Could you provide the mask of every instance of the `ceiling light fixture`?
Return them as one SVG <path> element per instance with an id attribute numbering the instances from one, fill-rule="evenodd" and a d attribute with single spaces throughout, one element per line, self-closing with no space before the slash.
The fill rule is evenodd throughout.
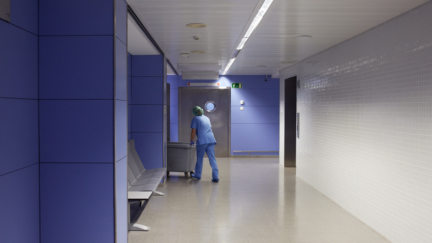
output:
<path id="1" fill-rule="evenodd" d="M 247 41 L 252 34 L 263 18 L 265 14 L 271 5 L 273 1 L 274 0 L 265 0 L 249 27 L 244 36 L 240 42 L 236 50 L 236 54 L 234 58 L 232 58 L 226 67 L 223 73 L 223 75 L 225 75 L 234 61 L 239 52 L 244 46 Z"/>
<path id="2" fill-rule="evenodd" d="M 229 69 L 235 60 L 236 58 L 235 57 L 231 59 L 227 65 L 222 75 L 225 75 L 226 73 Z"/>
<path id="3" fill-rule="evenodd" d="M 207 27 L 207 25 L 202 23 L 189 23 L 191 24 L 187 24 L 186 27 L 193 28 L 203 28 Z"/>
<path id="4" fill-rule="evenodd" d="M 206 52 L 204 51 L 191 51 L 191 53 L 198 54 L 202 54 Z"/>

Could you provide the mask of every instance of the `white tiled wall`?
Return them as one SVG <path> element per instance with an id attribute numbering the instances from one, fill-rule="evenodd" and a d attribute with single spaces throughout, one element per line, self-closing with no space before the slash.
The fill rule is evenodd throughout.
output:
<path id="1" fill-rule="evenodd" d="M 424 5 L 328 50 L 286 69 L 281 72 L 281 111 L 283 111 L 284 88 L 283 79 L 298 75 L 302 86 L 298 91 L 298 110 L 301 114 L 301 137 L 297 141 L 297 175 L 391 241 L 396 242 L 432 242 L 432 2 Z M 281 149 L 283 146 L 283 114 L 281 114 Z"/>

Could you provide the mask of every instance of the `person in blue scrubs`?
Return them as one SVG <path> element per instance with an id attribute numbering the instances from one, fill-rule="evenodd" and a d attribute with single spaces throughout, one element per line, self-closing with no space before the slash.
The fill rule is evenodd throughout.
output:
<path id="1" fill-rule="evenodd" d="M 195 106 L 192 111 L 195 116 L 192 120 L 191 125 L 191 145 L 194 145 L 194 139 L 196 134 L 198 139 L 196 143 L 197 155 L 197 161 L 194 174 L 191 174 L 192 178 L 201 179 L 203 163 L 204 154 L 207 153 L 210 163 L 212 170 L 212 182 L 218 182 L 219 180 L 218 168 L 214 150 L 216 143 L 214 135 L 211 128 L 211 123 L 209 118 L 203 115 L 204 111 L 199 106 Z"/>

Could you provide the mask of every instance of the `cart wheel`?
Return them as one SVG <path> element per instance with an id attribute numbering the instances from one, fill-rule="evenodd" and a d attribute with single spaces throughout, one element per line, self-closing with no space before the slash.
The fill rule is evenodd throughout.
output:
<path id="1" fill-rule="evenodd" d="M 167 171 L 167 177 L 171 176 L 170 175 L 170 171 Z"/>

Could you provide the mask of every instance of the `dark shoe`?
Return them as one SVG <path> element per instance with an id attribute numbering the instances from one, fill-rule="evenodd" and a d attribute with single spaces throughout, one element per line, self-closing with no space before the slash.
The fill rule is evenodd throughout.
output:
<path id="1" fill-rule="evenodd" d="M 200 177 L 196 177 L 194 173 L 191 173 L 191 178 L 200 180 L 201 178 Z"/>
<path id="2" fill-rule="evenodd" d="M 212 179 L 212 182 L 217 182 L 215 183 L 219 182 L 219 179 Z"/>

